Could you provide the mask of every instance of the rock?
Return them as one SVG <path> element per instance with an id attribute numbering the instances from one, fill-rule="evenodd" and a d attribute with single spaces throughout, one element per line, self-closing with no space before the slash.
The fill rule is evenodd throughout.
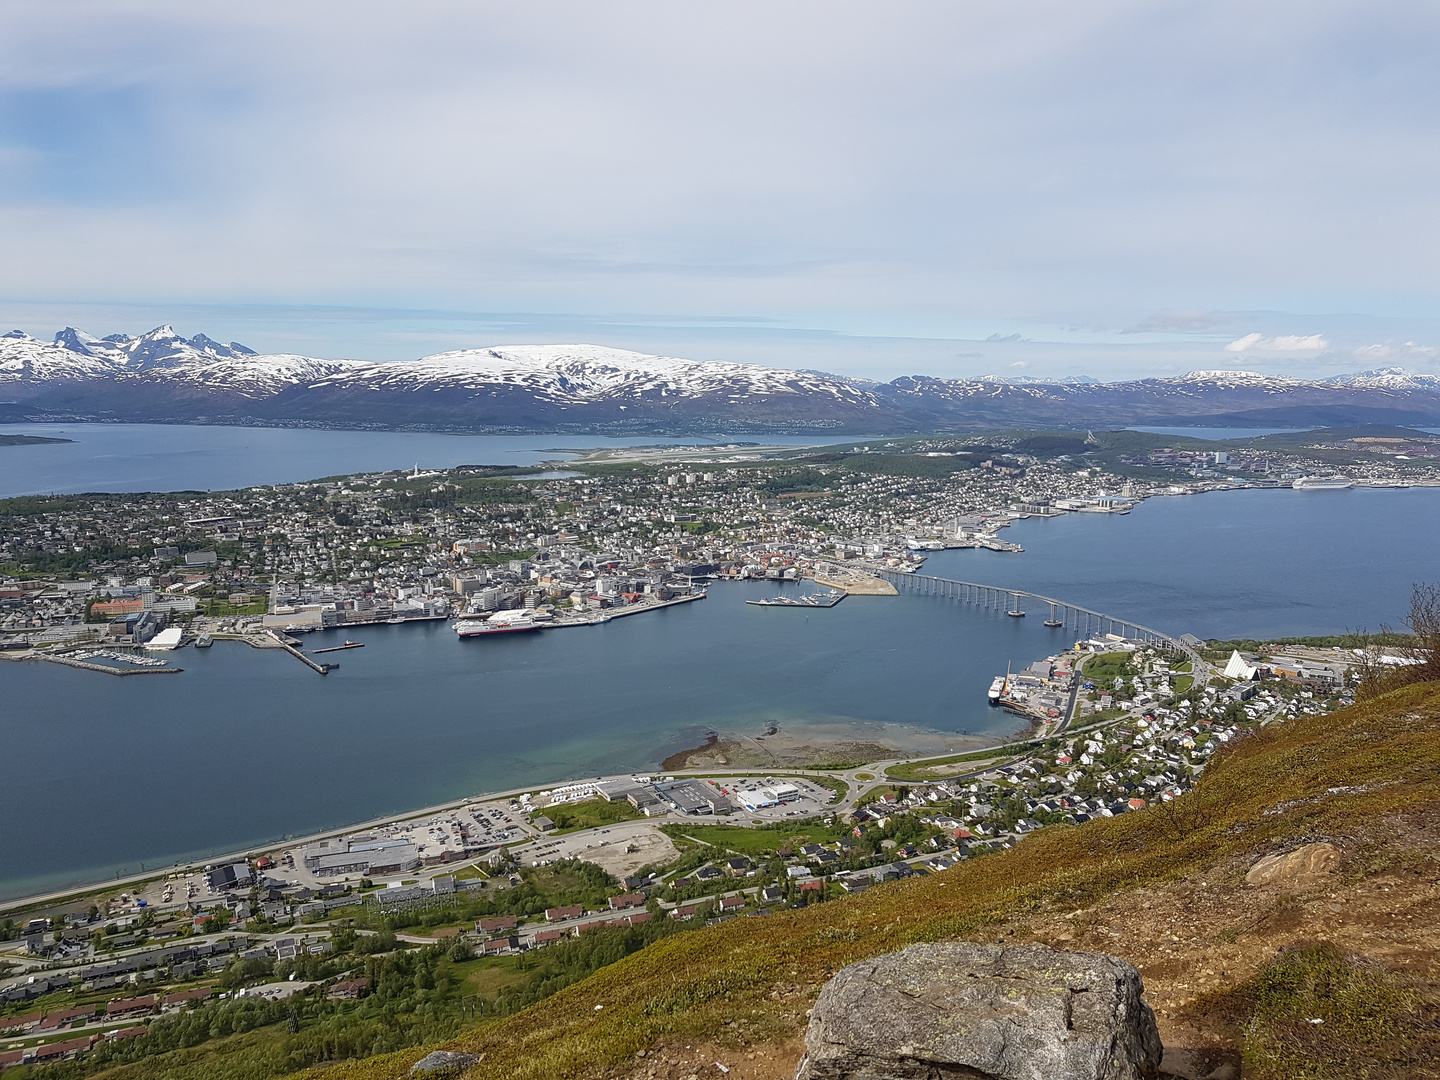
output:
<path id="1" fill-rule="evenodd" d="M 1317 884 L 1338 869 L 1341 859 L 1340 851 L 1333 844 L 1323 842 L 1306 845 L 1285 854 L 1267 856 L 1257 861 L 1244 878 L 1248 884 L 1257 885 L 1277 884 L 1303 887 Z"/>
<path id="2" fill-rule="evenodd" d="M 466 1068 L 479 1062 L 484 1055 L 473 1054 L 453 1051 L 438 1050 L 431 1053 L 414 1064 L 409 1071 L 412 1076 L 433 1080 L 459 1076 Z"/>
<path id="3" fill-rule="evenodd" d="M 794 1080 L 1138 1080 L 1157 1077 L 1162 1048 L 1151 1009 L 1142 1001 L 1143 986 L 1139 973 L 1129 963 L 1101 954 L 1062 952 L 1043 946 L 991 946 L 951 943 L 921 945 L 845 967 L 821 990 L 806 1035 L 806 1051 Z"/>

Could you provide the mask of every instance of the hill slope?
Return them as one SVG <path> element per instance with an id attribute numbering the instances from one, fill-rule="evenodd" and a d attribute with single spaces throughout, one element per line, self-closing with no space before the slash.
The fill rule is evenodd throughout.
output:
<path id="1" fill-rule="evenodd" d="M 945 873 L 874 888 L 862 895 L 763 918 L 749 918 L 665 939 L 516 1015 L 482 1024 L 452 1045 L 486 1055 L 467 1075 L 475 1078 L 686 1077 L 707 1061 L 724 1060 L 734 1077 L 781 1076 L 794 1066 L 807 1008 L 826 979 L 843 965 L 915 942 L 955 938 L 1045 940 L 1062 947 L 1104 949 L 1141 967 L 1170 1053 L 1166 1066 L 1189 1076 L 1222 1075 L 1245 1054 L 1247 1077 L 1431 1076 L 1440 1046 L 1440 966 L 1435 925 L 1437 847 L 1440 843 L 1440 683 L 1403 689 L 1339 713 L 1287 722 L 1238 741 L 1175 806 L 1036 833 L 1010 852 L 966 863 Z M 1315 881 L 1255 887 L 1243 880 L 1257 858 L 1320 840 L 1332 841 L 1343 854 L 1339 869 Z M 333 1067 L 319 1075 L 329 1080 L 400 1077 L 424 1051 L 412 1050 Z"/>

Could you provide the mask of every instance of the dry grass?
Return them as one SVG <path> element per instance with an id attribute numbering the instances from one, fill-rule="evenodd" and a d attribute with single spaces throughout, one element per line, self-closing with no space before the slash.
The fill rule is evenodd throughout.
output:
<path id="1" fill-rule="evenodd" d="M 1292 951 L 1263 966 L 1255 975 L 1227 993 L 1214 995 L 1202 1003 L 1243 1030 L 1244 1073 L 1255 1080 L 1323 1080 L 1330 1077 L 1408 1078 L 1437 1075 L 1440 1061 L 1440 1006 L 1430 989 L 1416 980 L 1351 955 L 1328 943 Z"/>
<path id="2" fill-rule="evenodd" d="M 1440 684 L 1407 687 L 1331 716 L 1300 718 L 1245 738 L 1215 761 L 1176 814 L 1147 811 L 1080 826 L 1046 828 L 1010 852 L 964 864 L 946 873 L 878 887 L 862 895 L 764 918 L 744 919 L 666 939 L 516 1015 L 480 1025 L 451 1045 L 486 1056 L 467 1075 L 474 1078 L 551 1078 L 604 1076 L 636 1068 L 638 1051 L 690 1041 L 722 1046 L 743 1041 L 729 1021 L 746 1017 L 746 1044 L 791 1040 L 803 1026 L 805 1012 L 824 981 L 845 964 L 917 942 L 970 936 L 1007 919 L 1087 908 L 1140 887 L 1161 887 L 1222 863 L 1231 864 L 1311 840 L 1353 834 L 1358 822 L 1408 813 L 1440 796 Z M 330 1067 L 325 1080 L 398 1077 L 426 1051 L 416 1050 Z"/>

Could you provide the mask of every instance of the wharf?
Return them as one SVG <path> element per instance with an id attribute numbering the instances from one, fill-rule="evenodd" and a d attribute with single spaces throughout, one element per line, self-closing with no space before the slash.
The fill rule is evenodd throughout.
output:
<path id="1" fill-rule="evenodd" d="M 317 649 L 313 651 L 315 655 L 356 648 L 364 647 L 364 643 L 358 642 L 346 642 L 344 644 L 321 649 Z"/>
<path id="2" fill-rule="evenodd" d="M 563 616 L 540 628 L 551 629 L 600 625 L 618 618 L 659 610 L 664 608 L 707 598 L 706 593 L 700 593 L 680 597 L 667 601 L 645 604 L 634 604 L 618 609 L 607 609 L 583 616 Z"/>
<path id="3" fill-rule="evenodd" d="M 323 663 L 318 662 L 307 656 L 277 632 L 273 630 L 264 635 L 247 636 L 247 641 L 255 648 L 278 648 L 286 651 L 319 674 L 326 675 L 331 670 L 338 668 L 338 664 Z"/>
<path id="4" fill-rule="evenodd" d="M 66 656 L 48 653 L 36 653 L 32 659 L 123 677 L 127 676 L 157 674 L 180 674 L 184 669 L 166 666 L 118 668 L 75 659 Z"/>

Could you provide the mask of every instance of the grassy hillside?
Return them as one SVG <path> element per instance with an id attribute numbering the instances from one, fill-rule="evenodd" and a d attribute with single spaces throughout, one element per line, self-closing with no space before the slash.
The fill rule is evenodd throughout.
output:
<path id="1" fill-rule="evenodd" d="M 1163 905 L 1167 889 L 1206 887 L 1185 911 L 1223 887 L 1242 897 L 1241 875 L 1254 858 L 1320 838 L 1366 836 L 1365 823 L 1401 822 L 1432 810 L 1440 790 L 1440 684 L 1405 688 L 1340 713 L 1275 725 L 1242 740 L 1211 765 L 1194 791 L 1174 804 L 1081 826 L 1048 828 L 1006 853 L 969 862 L 945 873 L 874 888 L 862 895 L 666 938 L 515 1015 L 480 1024 L 447 1045 L 485 1055 L 467 1075 L 476 1078 L 547 1078 L 619 1075 L 641 1067 L 640 1052 L 682 1044 L 757 1049 L 794 1038 L 824 980 L 846 964 L 916 942 L 980 936 L 1079 916 L 1093 931 L 1075 947 L 1113 940 L 1111 950 L 1125 956 L 1125 940 L 1105 920 L 1132 896 L 1146 896 L 1146 912 Z M 1249 979 L 1216 983 L 1187 1007 L 1202 1007 L 1237 1036 L 1251 1076 L 1419 1076 L 1437 1048 L 1433 950 L 1396 973 L 1382 963 L 1318 947 L 1265 960 L 1241 956 L 1232 963 L 1251 966 Z M 1366 840 L 1346 880 L 1353 882 L 1408 862 L 1431 888 L 1436 872 L 1427 847 L 1378 855 L 1386 840 Z M 402 1076 L 423 1051 L 411 1050 L 336 1065 L 317 1074 L 325 1080 L 367 1080 Z M 1268 908 L 1233 934 L 1257 934 L 1274 915 Z M 1435 837 L 1385 824 L 1375 835 Z M 1170 955 L 1182 941 L 1177 933 L 1154 947 Z M 1309 1024 L 1328 1008 L 1335 1019 L 1329 1027 Z"/>

